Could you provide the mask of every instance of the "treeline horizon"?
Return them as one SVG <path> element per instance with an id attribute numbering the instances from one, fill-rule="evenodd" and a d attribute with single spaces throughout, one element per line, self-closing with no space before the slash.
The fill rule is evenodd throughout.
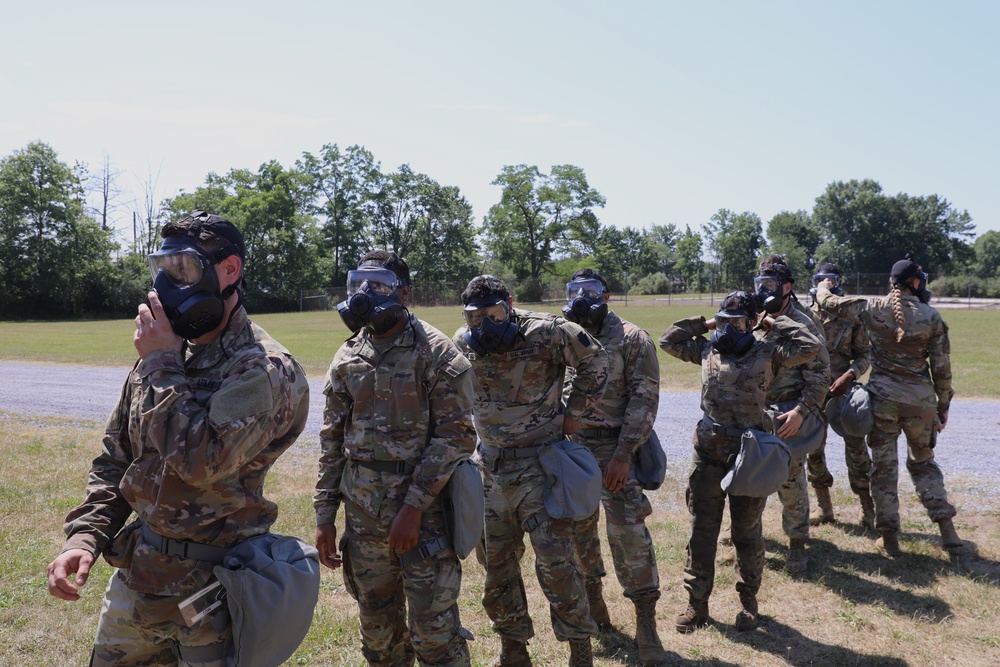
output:
<path id="1" fill-rule="evenodd" d="M 247 246 L 245 303 L 253 313 L 299 310 L 302 291 L 340 287 L 365 251 L 378 248 L 394 251 L 407 260 L 415 283 L 460 291 L 471 277 L 492 272 L 507 282 L 519 301 L 537 301 L 560 293 L 575 270 L 588 266 L 602 272 L 616 293 L 659 294 L 743 287 L 765 253 L 784 254 L 802 290 L 820 262 L 833 262 L 846 274 L 886 274 L 893 262 L 908 253 L 938 279 L 931 287 L 976 296 L 1000 296 L 1000 233 L 991 230 L 976 238 L 971 216 L 938 195 L 886 195 L 877 181 L 869 179 L 830 182 L 816 198 L 812 211 L 781 211 L 764 224 L 757 214 L 721 208 L 699 227 L 669 223 L 619 227 L 601 222 L 598 214 L 607 202 L 578 165 L 554 165 L 547 173 L 532 165 L 504 165 L 491 184 L 501 187 L 500 198 L 477 223 L 472 207 L 458 187 L 442 184 L 404 164 L 388 172 L 365 147 L 327 144 L 314 154 L 307 151 L 288 168 L 272 159 L 255 170 L 234 168 L 223 174 L 209 173 L 195 189 L 156 201 L 155 183 L 145 182 L 142 202 L 127 202 L 109 157 L 95 173 L 79 162 L 70 167 L 49 145 L 39 140 L 0 159 L 0 319 L 132 316 L 151 285 L 145 256 L 159 247 L 159 227 L 198 208 L 227 217 L 242 230 Z M 134 219 L 133 239 L 120 244 L 115 238 L 116 217 Z"/>

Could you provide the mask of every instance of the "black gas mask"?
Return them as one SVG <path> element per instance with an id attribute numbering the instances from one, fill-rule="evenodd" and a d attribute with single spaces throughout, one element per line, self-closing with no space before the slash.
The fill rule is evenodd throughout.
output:
<path id="1" fill-rule="evenodd" d="M 513 347 L 519 328 L 509 304 L 505 301 L 496 297 L 471 300 L 462 311 L 467 325 L 467 331 L 463 334 L 463 338 L 473 352 L 480 356 L 505 352 Z"/>
<path id="2" fill-rule="evenodd" d="M 369 265 L 348 272 L 347 283 L 347 299 L 337 305 L 338 312 L 345 324 L 354 333 L 363 328 L 376 335 L 382 335 L 392 330 L 407 312 L 401 301 L 400 290 L 404 285 L 394 272 L 379 265 Z"/>
<path id="3" fill-rule="evenodd" d="M 784 282 L 772 273 L 758 276 L 754 279 L 755 295 L 758 306 L 770 315 L 780 312 L 788 295 L 782 295 Z"/>
<path id="4" fill-rule="evenodd" d="M 148 256 L 150 271 L 153 278 L 153 288 L 158 296 L 175 333 L 186 339 L 197 339 L 218 327 L 225 312 L 225 301 L 237 289 L 238 281 L 221 292 L 217 274 L 212 267 L 236 252 L 233 248 L 224 248 L 208 254 L 197 246 L 196 235 L 191 235 L 165 238 L 160 250 Z"/>
<path id="5" fill-rule="evenodd" d="M 582 326 L 592 331 L 599 331 L 602 324 L 608 312 L 608 306 L 604 299 L 605 289 L 602 283 L 598 280 L 590 278 L 579 278 L 566 284 L 567 305 L 562 307 L 562 311 L 566 319 Z"/>
<path id="6" fill-rule="evenodd" d="M 926 304 L 930 302 L 931 298 L 931 292 L 927 289 L 928 275 L 926 272 L 921 271 L 918 274 L 920 280 L 914 291 L 915 294 L 921 302 Z"/>
<path id="7" fill-rule="evenodd" d="M 817 273 L 812 276 L 812 283 L 813 287 L 809 290 L 811 295 L 815 298 L 818 285 L 825 280 L 829 280 L 831 284 L 829 289 L 834 295 L 842 296 L 844 293 L 841 287 L 841 275 L 834 273 Z"/>
<path id="8" fill-rule="evenodd" d="M 723 354 L 729 354 L 740 356 L 749 351 L 755 341 L 750 325 L 750 319 L 746 313 L 733 310 L 720 310 L 715 316 L 715 329 L 710 337 L 710 341 L 714 349 Z"/>

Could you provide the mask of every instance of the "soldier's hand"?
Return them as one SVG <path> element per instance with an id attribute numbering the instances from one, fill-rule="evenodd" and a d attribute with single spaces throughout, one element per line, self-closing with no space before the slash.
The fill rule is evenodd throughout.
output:
<path id="1" fill-rule="evenodd" d="M 316 535 L 316 547 L 319 553 L 320 562 L 329 568 L 334 570 L 338 568 L 342 565 L 342 558 L 337 550 L 337 532 L 335 523 L 330 523 L 317 526 Z"/>
<path id="2" fill-rule="evenodd" d="M 135 319 L 136 331 L 134 335 L 134 344 L 140 358 L 144 358 L 153 352 L 160 350 L 172 349 L 181 352 L 184 340 L 174 332 L 167 316 L 155 291 L 150 291 L 147 296 L 150 305 L 141 304 L 138 309 L 138 314 Z"/>
<path id="3" fill-rule="evenodd" d="M 89 552 L 83 549 L 71 549 L 59 555 L 47 568 L 48 589 L 51 596 L 70 601 L 80 600 L 79 588 L 86 584 L 95 557 Z M 76 574 L 74 581 L 70 581 L 69 576 Z"/>
<path id="4" fill-rule="evenodd" d="M 716 329 L 716 321 L 714 317 L 713 318 L 709 318 L 705 320 L 705 325 L 707 330 L 712 331 Z"/>
<path id="5" fill-rule="evenodd" d="M 758 325 L 765 331 L 770 331 L 772 328 L 775 322 L 774 318 L 769 315 L 763 314 L 760 318 Z"/>
<path id="6" fill-rule="evenodd" d="M 948 414 L 950 414 L 947 411 L 943 412 L 939 412 L 937 416 L 940 423 L 937 427 L 937 431 L 939 432 L 943 431 L 946 426 L 948 419 Z"/>
<path id="7" fill-rule="evenodd" d="M 849 370 L 837 378 L 829 388 L 829 393 L 833 396 L 839 396 L 845 393 L 850 386 L 854 379 L 854 375 L 853 371 Z"/>
<path id="8" fill-rule="evenodd" d="M 788 438 L 794 436 L 799 430 L 804 420 L 804 416 L 795 408 L 785 413 L 778 415 L 778 419 L 782 421 L 782 425 L 778 429 L 776 434 L 781 438 Z"/>
<path id="9" fill-rule="evenodd" d="M 574 434 L 578 431 L 580 426 L 578 421 L 564 415 L 563 420 L 563 436 L 566 437 Z"/>
<path id="10" fill-rule="evenodd" d="M 630 464 L 614 458 L 612 458 L 606 467 L 604 478 L 604 484 L 607 489 L 613 493 L 620 491 L 624 486 L 628 479 Z"/>
<path id="11" fill-rule="evenodd" d="M 388 537 L 388 546 L 401 554 L 414 549 L 418 545 L 422 515 L 423 511 L 405 503 L 394 519 Z"/>

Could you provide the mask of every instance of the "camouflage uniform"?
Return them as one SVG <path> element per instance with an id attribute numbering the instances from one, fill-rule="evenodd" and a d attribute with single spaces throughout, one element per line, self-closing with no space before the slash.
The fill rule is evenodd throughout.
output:
<path id="1" fill-rule="evenodd" d="M 138 362 L 129 376 L 107 426 L 102 453 L 93 462 L 85 501 L 66 517 L 66 550 L 80 548 L 102 556 L 118 569 L 108 587 L 92 660 L 94 665 L 178 665 L 178 652 L 185 662 L 197 662 L 197 647 L 206 647 L 209 654 L 229 637 L 229 624 L 206 621 L 188 629 L 177 611 L 178 602 L 213 581 L 213 563 L 167 555 L 143 538 L 142 524 L 163 537 L 209 545 L 224 550 L 251 536 L 266 533 L 277 516 L 277 506 L 262 495 L 264 477 L 279 455 L 293 443 L 304 427 L 308 412 L 308 382 L 301 368 L 284 347 L 251 322 L 242 307 L 237 309 L 226 332 L 214 342 L 188 347 L 184 356 L 173 350 L 158 350 Z M 125 525 L 133 510 L 139 518 Z M 223 664 L 217 658 L 204 664 Z"/>
<path id="2" fill-rule="evenodd" d="M 671 356 L 702 366 L 702 392 L 701 405 L 704 415 L 695 427 L 693 465 L 686 492 L 687 507 L 692 517 L 692 529 L 685 572 L 685 587 L 692 600 L 706 601 L 713 589 L 717 543 L 727 495 L 719 485 L 742 445 L 739 436 L 713 432 L 712 424 L 739 430 L 751 429 L 764 430 L 764 412 L 767 389 L 781 370 L 804 363 L 820 353 L 824 345 L 803 323 L 784 316 L 775 318 L 771 336 L 757 342 L 742 356 L 721 355 L 704 336 L 708 331 L 703 317 L 698 316 L 677 321 L 660 337 L 659 346 Z M 729 495 L 732 539 L 736 552 L 736 588 L 738 592 L 755 596 L 760 586 L 764 563 L 764 546 L 760 521 L 767 499 Z"/>
<path id="3" fill-rule="evenodd" d="M 581 418 L 580 430 L 572 437 L 593 450 L 603 473 L 612 458 L 628 463 L 632 463 L 634 451 L 649 438 L 658 409 L 660 372 L 654 343 L 648 333 L 631 323 L 621 319 L 613 312 L 608 312 L 596 337 L 608 353 L 608 385 L 601 400 L 591 404 Z M 602 485 L 602 501 L 606 517 L 608 539 L 617 576 L 629 600 L 656 600 L 660 597 L 659 580 L 653 543 L 644 519 L 651 514 L 652 508 L 631 466 L 626 484 L 614 494 Z M 598 532 L 599 509 L 593 516 L 577 523 L 575 539 L 578 557 L 587 582 L 599 581 L 606 573 L 602 557 Z M 576 374 L 567 372 L 568 381 Z"/>
<path id="4" fill-rule="evenodd" d="M 849 370 L 853 372 L 855 380 L 859 380 L 871 367 L 868 332 L 862 323 L 853 323 L 821 309 L 817 301 L 810 308 L 813 315 L 822 325 L 830 358 L 831 381 L 836 380 Z M 857 494 L 867 493 L 869 489 L 869 474 L 872 464 L 864 437 L 844 436 L 846 462 L 850 487 Z M 825 454 L 826 438 L 824 433 L 824 441 L 821 448 L 807 457 L 808 479 L 814 488 L 831 488 L 834 480 L 827 466 Z"/>
<path id="5" fill-rule="evenodd" d="M 563 415 L 579 421 L 589 405 L 601 397 L 607 381 L 607 355 L 601 345 L 580 326 L 548 313 L 515 310 L 519 330 L 517 339 L 510 351 L 480 356 L 472 352 L 463 338 L 465 325 L 456 332 L 454 339 L 471 361 L 477 380 L 474 424 L 483 444 L 475 454 L 481 467 L 486 495 L 485 538 L 476 555 L 487 570 L 482 603 L 497 633 L 510 641 L 525 642 L 534 634 L 519 566 L 524 549 L 524 522 L 544 508 L 543 492 L 545 476 L 536 456 L 519 457 L 503 455 L 504 450 L 542 445 L 562 439 Z M 554 634 L 559 641 L 590 639 L 598 630 L 590 616 L 583 578 L 574 560 L 573 521 L 550 519 L 529 531 L 539 582 L 549 602 Z M 576 375 L 564 409 L 561 395 L 566 368 L 575 368 Z"/>
<path id="6" fill-rule="evenodd" d="M 825 345 L 817 354 L 799 364 L 785 368 L 778 372 L 767 392 L 768 405 L 790 401 L 797 401 L 800 409 L 806 414 L 813 411 L 823 420 L 822 406 L 830 384 L 830 364 L 821 327 L 808 311 L 795 300 L 791 300 L 784 314 L 808 328 L 810 332 Z M 782 517 L 782 527 L 789 540 L 804 540 L 809 538 L 809 500 L 804 458 L 791 461 L 788 480 L 780 487 L 777 495 L 783 506 Z M 768 332 L 758 328 L 754 333 L 760 340 L 773 340 L 780 334 L 775 328 Z M 777 430 L 779 424 L 773 424 L 773 431 Z"/>
<path id="7" fill-rule="evenodd" d="M 869 382 L 875 425 L 868 438 L 873 464 L 870 481 L 876 512 L 876 528 L 880 531 L 898 531 L 900 527 L 897 484 L 898 476 L 897 440 L 900 432 L 905 433 L 908 447 L 907 468 L 918 494 L 932 521 L 938 522 L 955 516 L 957 510 L 948 502 L 942 472 L 932 456 L 937 434 L 935 416 L 948 411 L 953 396 L 948 327 L 935 309 L 909 293 L 899 296 L 906 319 L 905 336 L 901 342 L 896 341 L 892 302 L 889 297 L 837 297 L 821 284 L 816 298 L 822 308 L 850 321 L 866 325 L 870 333 L 872 370 Z"/>
<path id="8" fill-rule="evenodd" d="M 436 499 L 460 461 L 472 453 L 476 439 L 472 423 L 473 383 L 469 362 L 443 333 L 410 314 L 409 323 L 392 341 L 374 341 L 364 330 L 344 343 L 337 352 L 326 375 L 324 425 L 320 435 L 322 452 L 314 502 L 318 526 L 335 522 L 341 501 L 345 499 L 346 529 L 340 543 L 345 587 L 358 603 L 363 652 L 370 665 L 410 665 L 416 657 L 421 665 L 469 665 L 469 653 L 456 602 L 461 585 L 461 564 L 449 546 L 417 562 L 402 564 L 400 555 L 387 545 L 392 522 L 405 503 L 422 511 L 419 544 L 446 537 L 443 509 Z M 403 464 L 404 469 L 387 470 L 394 464 Z"/>

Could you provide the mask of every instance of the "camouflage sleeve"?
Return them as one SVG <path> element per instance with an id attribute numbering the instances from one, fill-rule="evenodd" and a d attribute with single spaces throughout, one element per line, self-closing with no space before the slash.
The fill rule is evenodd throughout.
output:
<path id="1" fill-rule="evenodd" d="M 816 332 L 811 332 L 820 342 L 820 347 L 817 354 L 799 365 L 804 383 L 799 398 L 799 403 L 807 410 L 821 408 L 831 383 L 831 374 L 829 353 L 825 345 L 825 340 L 818 338 Z"/>
<path id="2" fill-rule="evenodd" d="M 817 356 L 821 350 L 825 350 L 825 345 L 811 333 L 807 326 L 782 315 L 775 319 L 773 327 L 778 334 L 778 339 L 775 344 L 773 359 L 777 370 L 783 368 L 796 366 Z"/>
<path id="3" fill-rule="evenodd" d="M 870 316 L 870 305 L 868 299 L 863 296 L 840 296 L 833 294 L 825 285 L 821 284 L 817 287 L 816 301 L 822 309 L 853 324 L 867 324 Z"/>
<path id="4" fill-rule="evenodd" d="M 571 419 L 579 420 L 591 402 L 600 399 L 603 395 L 607 384 L 608 364 L 607 353 L 602 345 L 581 327 L 574 323 L 557 318 L 552 334 L 554 352 L 559 355 L 558 361 L 576 370 L 571 391 L 567 394 L 564 414 Z"/>
<path id="5" fill-rule="evenodd" d="M 950 342 L 947 324 L 937 314 L 928 347 L 930 369 L 935 392 L 937 396 L 937 412 L 943 413 L 948 411 L 954 394 L 950 359 Z"/>
<path id="6" fill-rule="evenodd" d="M 625 362 L 625 384 L 629 398 L 623 418 L 623 427 L 618 440 L 618 444 L 613 457 L 624 462 L 630 462 L 636 449 L 649 438 L 658 411 L 660 370 L 655 347 L 651 337 L 644 331 L 638 329 L 630 336 L 627 332 L 623 347 Z"/>
<path id="7" fill-rule="evenodd" d="M 871 367 L 870 346 L 870 342 L 867 329 L 864 324 L 855 324 L 852 329 L 851 348 L 852 363 L 850 369 L 854 374 L 856 380 L 861 378 Z"/>
<path id="8" fill-rule="evenodd" d="M 662 350 L 680 360 L 696 364 L 700 366 L 702 362 L 702 351 L 705 345 L 711 344 L 703 336 L 708 333 L 705 317 L 701 316 L 693 316 L 676 322 L 664 332 L 659 341 L 659 345 Z"/>
<path id="9" fill-rule="evenodd" d="M 120 483 L 133 458 L 128 432 L 131 397 L 132 377 L 131 373 L 126 380 L 118 403 L 109 418 L 103 440 L 102 452 L 92 463 L 84 501 L 67 515 L 64 526 L 67 538 L 63 551 L 80 548 L 97 556 L 122 528 L 133 510 L 120 491 Z"/>
<path id="10" fill-rule="evenodd" d="M 430 380 L 428 395 L 430 414 L 429 442 L 423 451 L 404 501 L 415 508 L 426 510 L 444 487 L 455 468 L 462 460 L 469 457 L 475 448 L 476 436 L 472 420 L 474 397 L 474 375 L 471 371 L 471 365 L 467 358 L 452 348 L 446 355 L 445 361 Z"/>
<path id="11" fill-rule="evenodd" d="M 198 403 L 188 381 L 180 354 L 171 350 L 154 352 L 141 361 L 136 372 L 146 379 L 142 406 L 143 414 L 144 445 L 155 448 L 169 467 L 183 480 L 196 485 L 215 482 L 238 471 L 266 448 L 287 428 L 303 400 L 308 407 L 308 384 L 304 378 L 296 378 L 293 364 L 282 364 L 264 355 L 248 356 L 234 365 L 218 390 L 213 393 L 207 405 Z"/>
<path id="12" fill-rule="evenodd" d="M 340 485 L 346 463 L 346 457 L 344 453 L 344 428 L 350 417 L 353 406 L 353 400 L 336 370 L 338 364 L 336 356 L 324 380 L 323 393 L 325 397 L 324 420 L 320 433 L 321 454 L 319 461 L 319 470 L 313 502 L 317 526 L 335 522 L 342 498 Z"/>

